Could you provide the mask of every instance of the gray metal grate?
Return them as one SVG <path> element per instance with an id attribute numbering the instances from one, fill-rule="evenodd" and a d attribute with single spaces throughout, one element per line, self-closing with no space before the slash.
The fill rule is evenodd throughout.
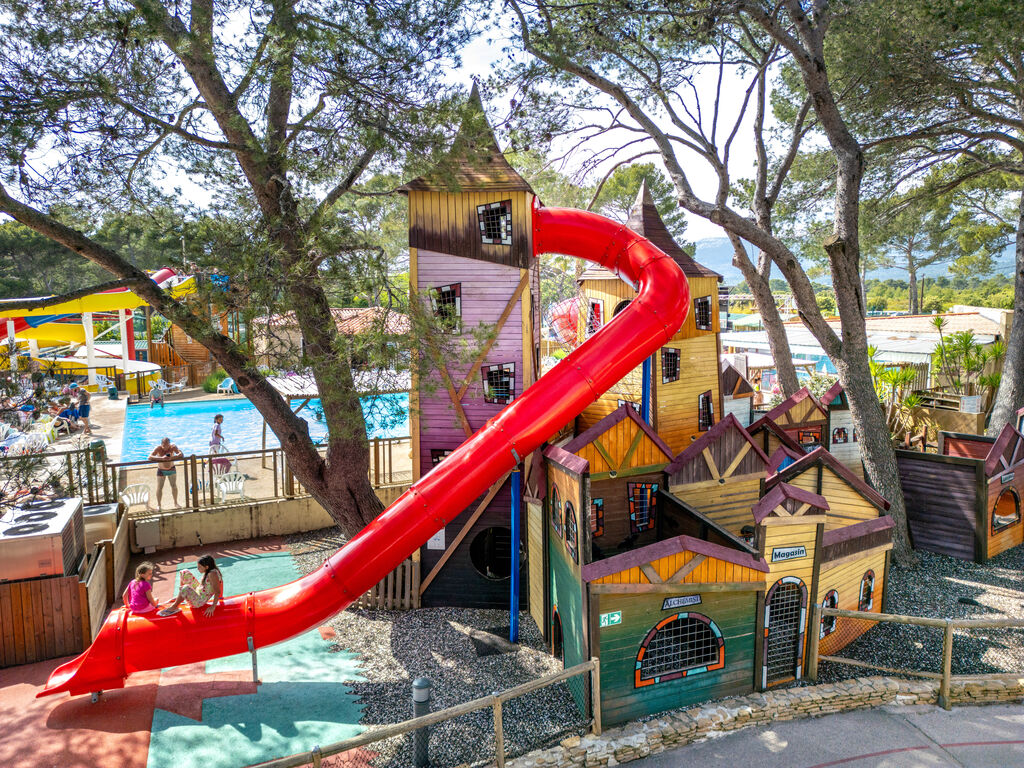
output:
<path id="1" fill-rule="evenodd" d="M 676 618 L 657 631 L 655 635 L 648 644 L 646 652 L 641 662 L 640 677 L 645 680 L 664 676 L 672 673 L 703 666 L 717 662 L 719 645 L 717 637 L 708 624 L 697 619 L 691 618 L 682 619 Z"/>
<path id="2" fill-rule="evenodd" d="M 767 682 L 771 683 L 795 676 L 797 663 L 801 616 L 801 604 L 802 590 L 798 584 L 779 584 L 771 599 L 768 614 L 768 635 L 766 652 Z"/>

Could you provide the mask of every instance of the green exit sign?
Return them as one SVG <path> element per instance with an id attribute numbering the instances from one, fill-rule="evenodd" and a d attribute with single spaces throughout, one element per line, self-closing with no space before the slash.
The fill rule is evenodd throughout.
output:
<path id="1" fill-rule="evenodd" d="M 613 612 L 600 614 L 600 627 L 606 627 L 621 624 L 622 620 L 621 610 Z"/>

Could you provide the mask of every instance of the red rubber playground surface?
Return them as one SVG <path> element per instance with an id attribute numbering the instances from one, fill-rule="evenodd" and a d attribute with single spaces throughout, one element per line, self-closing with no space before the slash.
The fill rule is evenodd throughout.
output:
<path id="1" fill-rule="evenodd" d="M 146 671 L 130 677 L 124 689 L 106 692 L 95 705 L 88 696 L 35 698 L 53 669 L 68 659 L 62 658 L 0 670 L 0 765 L 4 768 L 143 768 L 154 765 L 149 756 L 155 713 L 160 710 L 160 719 L 202 725 L 204 704 L 226 697 L 247 697 L 257 692 L 249 669 L 208 671 L 205 661 L 167 670 Z M 176 570 L 209 551 L 216 559 L 251 560 L 288 556 L 283 540 L 275 538 L 160 553 L 150 559 L 158 566 L 153 586 L 156 598 L 162 602 L 173 597 Z M 135 558 L 131 565 L 131 572 L 141 558 Z"/>

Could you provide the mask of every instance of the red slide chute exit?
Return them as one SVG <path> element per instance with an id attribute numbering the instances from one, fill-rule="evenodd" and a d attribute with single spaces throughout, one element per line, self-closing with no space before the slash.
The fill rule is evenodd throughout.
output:
<path id="1" fill-rule="evenodd" d="M 211 619 L 187 607 L 173 617 L 129 616 L 123 608 L 111 612 L 91 646 L 82 655 L 54 670 L 40 696 L 66 692 L 75 695 L 123 687 L 127 676 L 138 671 L 186 664 L 240 653 L 278 643 L 317 626 L 352 603 L 553 434 L 670 339 L 684 322 L 689 305 L 689 289 L 683 273 L 671 258 L 627 227 L 596 214 L 572 209 L 537 208 L 533 212 L 534 253 L 560 253 L 580 257 L 604 266 L 639 289 L 637 298 L 415 484 L 315 572 L 288 584 L 224 599 Z"/>

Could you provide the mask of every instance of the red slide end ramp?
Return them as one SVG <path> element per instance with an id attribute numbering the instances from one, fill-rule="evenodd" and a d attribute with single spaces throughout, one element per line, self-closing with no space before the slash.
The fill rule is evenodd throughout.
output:
<path id="1" fill-rule="evenodd" d="M 356 600 L 553 434 L 669 340 L 684 322 L 689 306 L 689 288 L 682 272 L 673 260 L 641 236 L 621 224 L 587 211 L 537 207 L 533 210 L 534 252 L 575 255 L 606 267 L 638 289 L 638 296 L 617 316 L 552 369 L 415 484 L 315 572 L 288 584 L 223 600 L 213 618 L 186 607 L 172 617 L 127 615 L 123 608 L 111 612 L 92 645 L 82 655 L 54 670 L 40 696 L 66 692 L 75 695 L 122 687 L 129 674 L 139 671 L 181 665 L 240 653 L 278 643 L 317 626 Z"/>

